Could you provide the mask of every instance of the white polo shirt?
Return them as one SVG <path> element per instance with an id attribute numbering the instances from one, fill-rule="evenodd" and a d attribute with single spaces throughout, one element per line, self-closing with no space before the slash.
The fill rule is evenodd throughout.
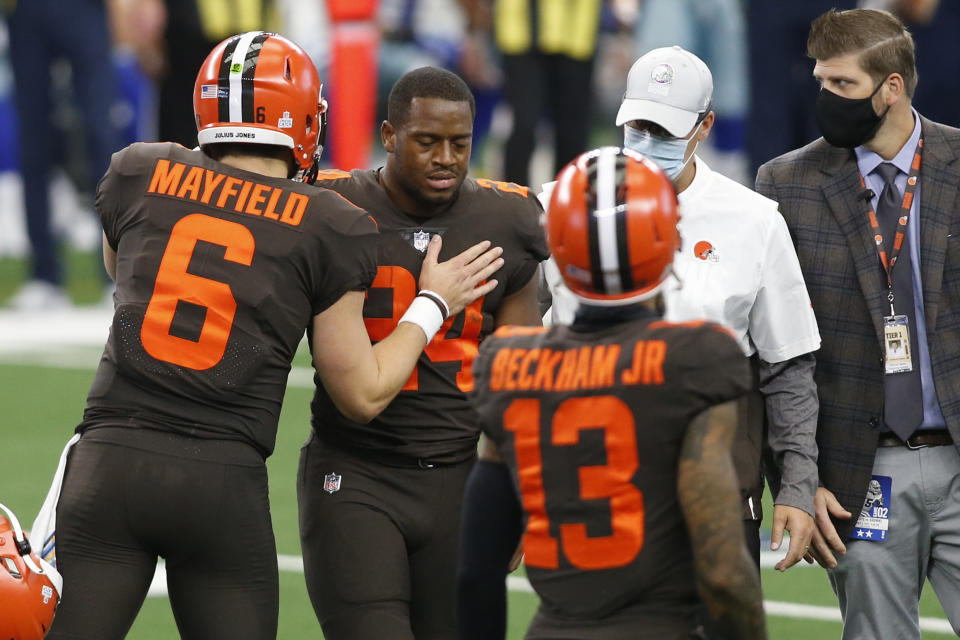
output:
<path id="1" fill-rule="evenodd" d="M 710 169 L 701 159 L 695 157 L 696 173 L 691 185 L 677 196 L 682 209 L 679 227 L 683 245 L 673 264 L 676 278 L 664 286 L 665 320 L 676 322 L 705 319 L 723 324 L 731 330 L 747 356 L 757 353 L 765 362 L 776 363 L 819 349 L 820 339 L 813 311 L 789 232 L 775 202 Z M 570 323 L 578 302 L 563 284 L 559 271 L 551 259 L 543 269 L 555 301 L 548 320 L 557 324 Z M 547 203 L 554 183 L 544 184 L 541 201 Z"/>

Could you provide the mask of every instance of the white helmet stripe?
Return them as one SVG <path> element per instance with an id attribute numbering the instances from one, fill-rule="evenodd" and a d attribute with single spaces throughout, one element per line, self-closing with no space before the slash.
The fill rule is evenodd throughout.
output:
<path id="1" fill-rule="evenodd" d="M 603 275 L 605 291 L 610 294 L 622 294 L 622 286 L 620 281 L 616 218 L 616 162 L 617 156 L 615 148 L 607 148 L 602 150 L 596 160 L 596 212 L 600 265 Z"/>
<path id="2" fill-rule="evenodd" d="M 262 32 L 255 31 L 242 34 L 233 53 L 229 70 L 229 117 L 231 122 L 243 122 L 242 103 L 242 74 L 248 50 L 252 42 Z"/>

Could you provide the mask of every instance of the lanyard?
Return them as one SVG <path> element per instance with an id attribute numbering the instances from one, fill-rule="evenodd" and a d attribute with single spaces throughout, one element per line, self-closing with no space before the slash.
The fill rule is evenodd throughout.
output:
<path id="1" fill-rule="evenodd" d="M 922 134 L 916 147 L 901 204 L 901 212 L 896 229 L 890 257 L 886 255 L 884 238 L 874 209 L 872 205 L 868 213 L 870 226 L 874 233 L 874 239 L 881 264 L 887 276 L 888 288 L 888 299 L 891 305 L 891 315 L 894 315 L 893 302 L 892 271 L 897 261 L 907 229 L 908 222 L 915 191 L 918 183 L 924 143 Z M 861 172 L 859 175 L 861 186 L 866 189 L 866 184 Z"/>

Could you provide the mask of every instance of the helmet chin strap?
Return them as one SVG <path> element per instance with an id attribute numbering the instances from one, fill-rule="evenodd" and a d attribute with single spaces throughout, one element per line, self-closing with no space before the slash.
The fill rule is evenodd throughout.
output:
<path id="1" fill-rule="evenodd" d="M 312 163 L 310 168 L 302 171 L 300 181 L 301 181 L 307 184 L 314 184 L 319 170 L 319 166 L 320 152 L 314 154 Z"/>
<path id="2" fill-rule="evenodd" d="M 320 126 L 318 138 L 318 144 L 316 153 L 316 157 L 318 160 L 325 145 L 325 141 L 327 130 L 327 115 L 328 107 L 326 99 L 321 99 L 320 118 Z"/>
<path id="3" fill-rule="evenodd" d="M 57 593 L 58 597 L 62 597 L 63 589 L 63 580 L 57 569 L 55 568 L 44 559 L 37 557 L 39 563 L 42 570 L 38 572 L 47 576 Z"/>
<path id="4" fill-rule="evenodd" d="M 29 542 L 26 538 L 18 519 L 12 511 L 0 502 L 0 508 L 5 514 L 13 530 L 15 544 L 19 553 L 27 567 L 36 574 L 47 575 L 56 589 L 59 595 L 62 591 L 62 578 L 57 570 L 45 561 L 39 558 L 39 565 L 34 560 L 31 547 Z"/>
<path id="5" fill-rule="evenodd" d="M 15 542 L 17 546 L 18 552 L 21 556 L 28 557 L 31 552 L 31 548 L 29 543 L 25 537 L 18 519 L 12 511 L 0 502 L 0 508 L 5 514 L 13 530 Z"/>

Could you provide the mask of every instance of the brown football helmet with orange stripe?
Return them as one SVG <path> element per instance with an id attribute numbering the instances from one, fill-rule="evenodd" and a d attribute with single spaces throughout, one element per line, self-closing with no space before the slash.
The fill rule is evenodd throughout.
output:
<path id="1" fill-rule="evenodd" d="M 244 143 L 274 145 L 291 149 L 295 165 L 299 168 L 297 179 L 313 183 L 325 135 L 327 103 L 322 96 L 322 86 L 315 65 L 303 49 L 288 39 L 275 33 L 256 31 L 233 36 L 219 43 L 207 57 L 200 69 L 195 82 L 193 101 L 200 146 L 221 143 Z"/>
<path id="2" fill-rule="evenodd" d="M 632 151 L 615 147 L 603 147 L 580 155 L 560 172 L 547 209 L 545 224 L 548 244 L 566 285 L 582 303 L 603 306 L 623 305 L 653 297 L 660 289 L 670 272 L 674 256 L 680 247 L 678 201 L 672 182 L 655 163 Z"/>

